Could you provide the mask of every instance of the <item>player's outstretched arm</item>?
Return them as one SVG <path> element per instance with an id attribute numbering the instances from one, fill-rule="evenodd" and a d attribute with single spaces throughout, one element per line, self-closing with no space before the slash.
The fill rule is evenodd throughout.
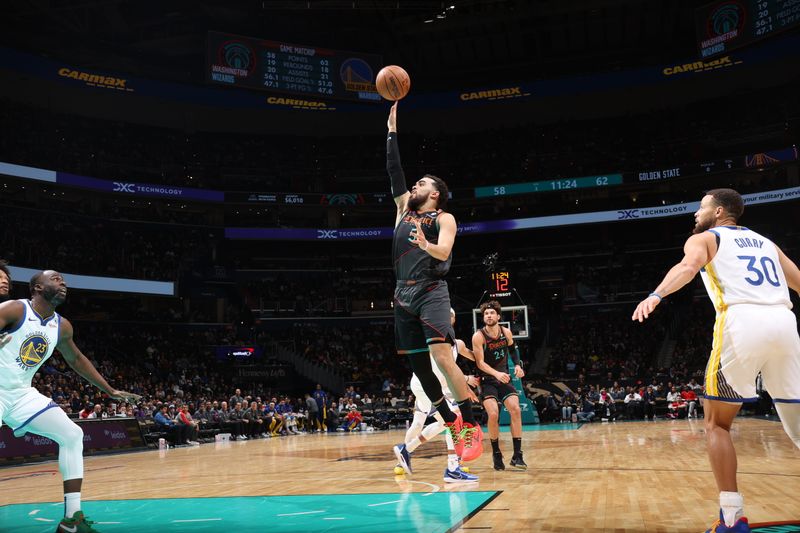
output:
<path id="1" fill-rule="evenodd" d="M 396 123 L 397 109 L 397 101 L 391 108 L 387 124 L 388 131 L 387 140 L 387 150 L 386 161 L 387 169 L 391 182 L 391 188 L 394 199 L 397 206 L 397 214 L 396 225 L 405 211 L 408 199 L 410 197 L 401 163 L 397 135 L 397 127 Z"/>
<path id="2" fill-rule="evenodd" d="M 456 339 L 457 353 L 462 356 L 470 360 L 475 361 L 475 357 L 473 351 L 467 347 L 465 342 L 459 339 Z"/>
<path id="3" fill-rule="evenodd" d="M 778 247 L 778 251 L 780 264 L 786 278 L 789 287 L 799 294 L 800 294 L 800 270 L 794 262 L 790 259 Z"/>
<path id="4" fill-rule="evenodd" d="M 684 248 L 684 257 L 681 262 L 672 267 L 658 286 L 650 295 L 639 303 L 632 316 L 632 320 L 642 322 L 647 319 L 664 297 L 677 291 L 691 281 L 703 266 L 712 260 L 716 250 L 716 243 L 715 236 L 709 232 L 692 235 L 686 242 Z"/>
<path id="5" fill-rule="evenodd" d="M 139 400 L 142 396 L 128 392 L 115 389 L 110 386 L 105 379 L 96 369 L 91 362 L 79 349 L 75 344 L 73 340 L 73 328 L 70 322 L 62 317 L 60 327 L 60 335 L 58 343 L 56 347 L 59 350 L 66 361 L 76 372 L 102 391 L 108 394 L 110 397 L 133 403 Z"/>

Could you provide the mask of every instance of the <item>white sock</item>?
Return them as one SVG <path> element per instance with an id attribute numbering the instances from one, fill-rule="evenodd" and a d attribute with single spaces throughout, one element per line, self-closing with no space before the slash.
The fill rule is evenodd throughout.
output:
<path id="1" fill-rule="evenodd" d="M 457 469 L 460 465 L 459 463 L 459 459 L 457 455 L 453 453 L 449 454 L 448 455 L 448 470 L 453 471 Z"/>
<path id="2" fill-rule="evenodd" d="M 413 439 L 408 443 L 406 444 L 406 448 L 409 453 L 411 453 L 415 451 L 422 443 L 419 437 Z"/>
<path id="3" fill-rule="evenodd" d="M 75 512 L 80 511 L 80 504 L 81 492 L 74 492 L 72 493 L 64 493 L 65 509 L 65 518 L 72 518 Z"/>
<path id="4" fill-rule="evenodd" d="M 720 493 L 720 505 L 726 526 L 732 527 L 739 518 L 743 516 L 743 498 L 740 492 L 724 492 L 724 491 Z"/>

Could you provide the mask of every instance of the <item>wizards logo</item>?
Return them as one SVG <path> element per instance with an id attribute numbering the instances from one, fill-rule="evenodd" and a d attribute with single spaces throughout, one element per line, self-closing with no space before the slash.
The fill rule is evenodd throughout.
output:
<path id="1" fill-rule="evenodd" d="M 29 335 L 23 342 L 20 348 L 19 355 L 16 360 L 20 367 L 26 370 L 34 368 L 42 362 L 47 353 L 49 345 L 47 338 L 41 333 L 36 332 Z"/>

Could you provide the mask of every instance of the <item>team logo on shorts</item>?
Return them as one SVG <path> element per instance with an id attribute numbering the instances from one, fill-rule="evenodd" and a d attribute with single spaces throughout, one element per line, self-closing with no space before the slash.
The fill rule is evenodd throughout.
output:
<path id="1" fill-rule="evenodd" d="M 788 521 L 784 522 L 776 522 L 768 523 L 752 524 L 750 525 L 752 533 L 800 533 L 800 521 Z"/>
<path id="2" fill-rule="evenodd" d="M 26 370 L 35 367 L 40 364 L 47 353 L 49 345 L 47 338 L 40 333 L 31 333 L 23 342 L 20 348 L 19 355 L 16 360 L 20 367 Z"/>

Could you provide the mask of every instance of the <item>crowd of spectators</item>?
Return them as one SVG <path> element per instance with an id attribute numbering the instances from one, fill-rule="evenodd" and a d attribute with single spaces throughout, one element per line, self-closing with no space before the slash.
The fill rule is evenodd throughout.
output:
<path id="1" fill-rule="evenodd" d="M 574 392 L 568 388 L 557 396 L 548 391 L 534 400 L 543 422 L 591 422 L 597 420 L 611 421 L 622 420 L 653 420 L 658 417 L 671 419 L 698 418 L 702 411 L 703 385 L 694 377 L 677 384 L 657 378 L 646 380 L 637 378 L 623 381 L 634 384 L 625 386 L 616 380 L 609 386 L 588 385 L 578 386 Z"/>

